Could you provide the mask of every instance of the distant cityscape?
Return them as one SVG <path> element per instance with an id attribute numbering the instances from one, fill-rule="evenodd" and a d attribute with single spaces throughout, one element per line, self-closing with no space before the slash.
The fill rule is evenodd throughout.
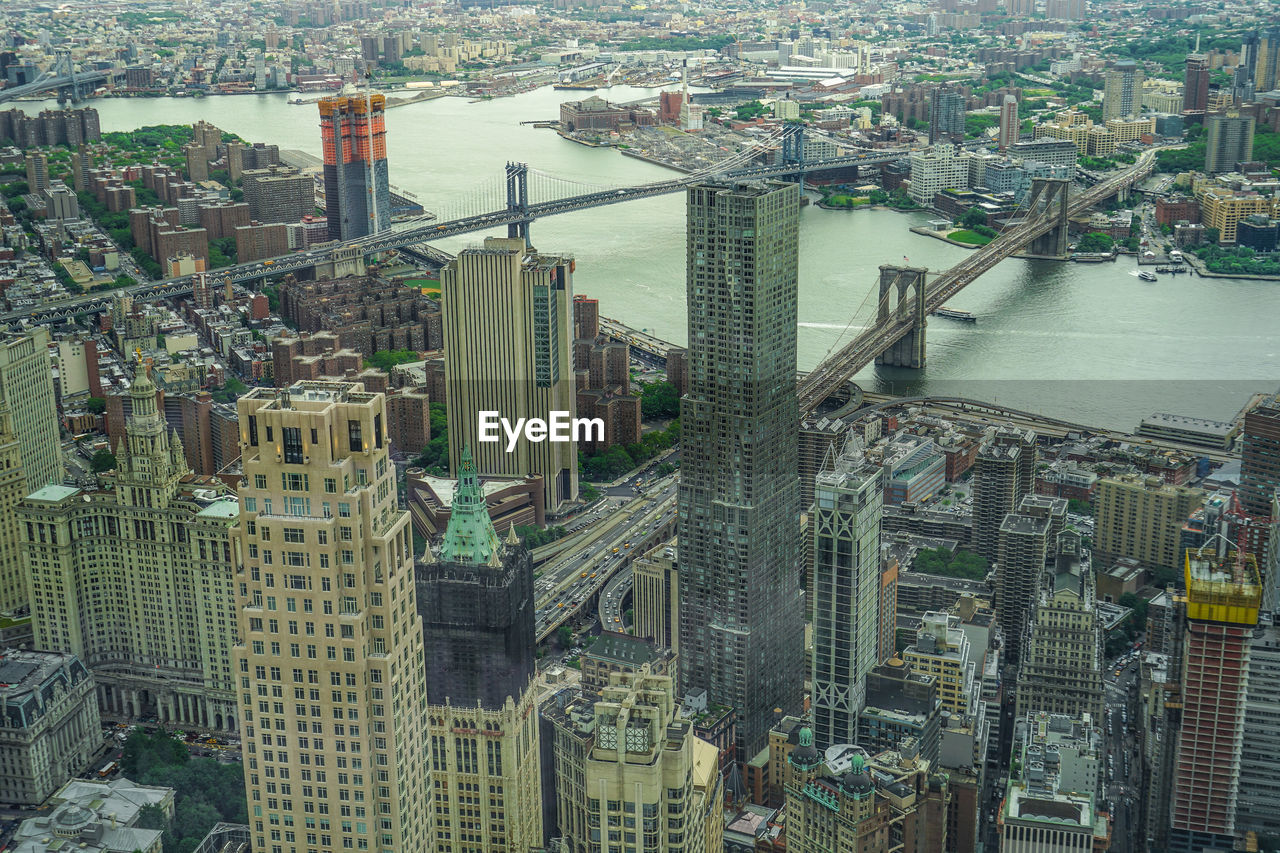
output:
<path id="1" fill-rule="evenodd" d="M 1280 22 L 1275 9 L 1234 3 L 993 0 L 790 6 L 330 2 L 42 5 L 19 0 L 0 10 L 0 850 L 21 853 L 403 853 L 1207 853 L 1280 850 L 1280 378 L 1254 299 L 1280 277 Z M 1242 324 L 1205 351 L 1224 388 L 1247 375 L 1273 375 L 1211 418 L 1176 399 L 1127 428 L 1081 422 L 1066 400 L 1046 412 L 915 385 L 966 336 L 999 336 L 998 313 L 1027 310 L 1011 299 L 974 312 L 968 288 L 998 267 L 1025 269 L 1021 292 L 1108 271 L 1140 320 L 1176 342 L 1208 319 Z M 587 228 L 659 195 L 682 198 L 685 335 L 675 342 L 647 315 L 579 257 Z M 467 194 L 413 192 L 446 152 L 432 139 L 399 148 L 398 116 L 431 115 L 461 97 L 472 136 L 507 159 L 503 180 Z M 855 220 L 847 241 L 876 262 L 874 282 L 805 280 L 805 257 L 833 251 L 801 234 Z M 1045 334 L 1061 363 L 1114 347 L 1114 376 L 1129 379 L 1117 324 L 1081 341 Z M 839 334 L 812 364 L 800 353 L 806 304 L 818 299 Z M 583 175 L 555 175 L 521 146 L 533 137 L 590 161 Z M 491 111 L 548 88 L 562 91 L 556 116 Z M 1194 281 L 1197 316 L 1154 306 Z M 579 240 L 539 245 L 549 217 Z M 850 318 L 837 288 L 864 299 Z M 992 379 L 1019 367 L 988 361 Z"/>

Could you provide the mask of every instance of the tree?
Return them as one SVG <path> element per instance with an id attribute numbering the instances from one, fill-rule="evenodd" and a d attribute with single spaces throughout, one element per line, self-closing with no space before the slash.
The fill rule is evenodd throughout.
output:
<path id="1" fill-rule="evenodd" d="M 1068 499 L 1068 511 L 1073 514 L 1094 516 L 1094 508 L 1089 502 L 1076 499 Z"/>
<path id="2" fill-rule="evenodd" d="M 365 360 L 366 366 L 377 368 L 388 372 L 395 365 L 420 360 L 417 352 L 410 350 L 389 350 L 374 353 L 371 357 Z"/>
<path id="3" fill-rule="evenodd" d="M 86 407 L 88 411 L 94 414 L 101 414 L 105 411 L 106 401 L 104 398 L 94 397 L 89 397 L 86 403 Z"/>
<path id="4" fill-rule="evenodd" d="M 112 452 L 104 448 L 95 452 L 90 461 L 91 468 L 93 472 L 98 473 L 111 470 L 115 468 L 117 464 L 116 458 Z"/>
<path id="5" fill-rule="evenodd" d="M 673 384 L 666 381 L 643 384 L 640 389 L 642 412 L 643 417 L 647 419 L 656 419 L 677 417 L 679 413 L 679 397 Z"/>
<path id="6" fill-rule="evenodd" d="M 979 207 L 975 205 L 966 210 L 960 221 L 961 225 L 968 228 L 974 228 L 978 226 L 986 226 L 987 222 L 987 218 L 985 212 Z"/>
<path id="7" fill-rule="evenodd" d="M 557 637 L 559 644 L 562 648 L 568 648 L 572 645 L 574 632 L 568 625 L 561 625 L 557 631 Z"/>

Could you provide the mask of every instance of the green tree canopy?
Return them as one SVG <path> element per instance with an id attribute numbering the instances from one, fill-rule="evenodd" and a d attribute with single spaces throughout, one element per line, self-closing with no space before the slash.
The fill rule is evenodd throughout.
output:
<path id="1" fill-rule="evenodd" d="M 111 470 L 115 468 L 117 464 L 116 458 L 112 452 L 104 448 L 95 452 L 90 461 L 91 468 L 93 472 L 98 473 Z"/>

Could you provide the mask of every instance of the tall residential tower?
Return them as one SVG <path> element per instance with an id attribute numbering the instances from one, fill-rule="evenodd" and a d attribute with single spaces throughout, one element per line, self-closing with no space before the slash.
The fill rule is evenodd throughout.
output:
<path id="1" fill-rule="evenodd" d="M 397 509 L 394 467 L 390 463 L 384 396 L 353 382 L 307 381 L 282 389 L 256 388 L 238 400 L 243 470 L 237 570 L 238 642 L 233 653 L 244 721 L 244 770 L 254 848 L 289 853 L 334 853 L 355 848 L 382 853 L 428 850 L 432 834 L 426 742 L 426 706 L 422 624 L 415 605 L 412 541 L 408 512 Z"/>
<path id="2" fill-rule="evenodd" d="M 796 350 L 799 189 L 796 184 L 706 184 L 691 185 L 687 198 L 687 260 L 689 387 L 681 402 L 682 462 L 678 500 L 681 691 L 707 688 L 709 700 L 738 709 L 738 759 L 747 760 L 765 747 L 775 708 L 797 711 L 802 698 L 804 605 L 799 583 L 798 417 L 795 376 Z"/>
<path id="3" fill-rule="evenodd" d="M 390 190 L 386 144 L 385 95 L 374 94 L 363 96 L 321 98 L 319 102 L 322 135 L 325 202 L 329 240 L 348 240 L 382 232 L 390 228 Z"/>

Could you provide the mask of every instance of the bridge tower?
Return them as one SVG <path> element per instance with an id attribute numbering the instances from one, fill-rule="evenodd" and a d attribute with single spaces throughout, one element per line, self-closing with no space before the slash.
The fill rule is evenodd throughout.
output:
<path id="1" fill-rule="evenodd" d="M 73 104 L 81 102 L 81 93 L 76 78 L 75 66 L 69 49 L 59 48 L 55 50 L 55 60 L 52 73 L 56 77 L 65 77 L 69 79 L 70 83 L 58 87 L 57 98 L 60 106 L 65 105 L 68 100 Z"/>
<path id="2" fill-rule="evenodd" d="M 527 215 L 529 206 L 528 197 L 528 164 L 508 161 L 506 169 L 507 210 Z M 526 245 L 530 245 L 530 219 L 525 218 L 520 221 L 509 223 L 508 228 L 508 238 L 524 238 Z"/>
<path id="3" fill-rule="evenodd" d="M 926 285 L 927 269 L 889 265 L 881 265 L 880 270 L 879 293 L 880 298 L 876 325 L 881 326 L 908 319 L 912 322 L 912 329 L 907 335 L 875 357 L 876 366 L 903 367 L 918 369 L 926 366 L 926 328 L 927 324 Z M 891 307 L 895 296 L 897 305 Z"/>
<path id="4" fill-rule="evenodd" d="M 1068 199 L 1070 180 L 1055 178 L 1033 178 L 1026 217 L 1028 221 L 1049 217 L 1057 220 L 1053 229 L 1032 241 L 1026 253 L 1037 256 L 1062 258 L 1068 255 Z"/>
<path id="5" fill-rule="evenodd" d="M 804 125 L 798 122 L 784 124 L 782 143 L 782 163 L 804 167 Z"/>

